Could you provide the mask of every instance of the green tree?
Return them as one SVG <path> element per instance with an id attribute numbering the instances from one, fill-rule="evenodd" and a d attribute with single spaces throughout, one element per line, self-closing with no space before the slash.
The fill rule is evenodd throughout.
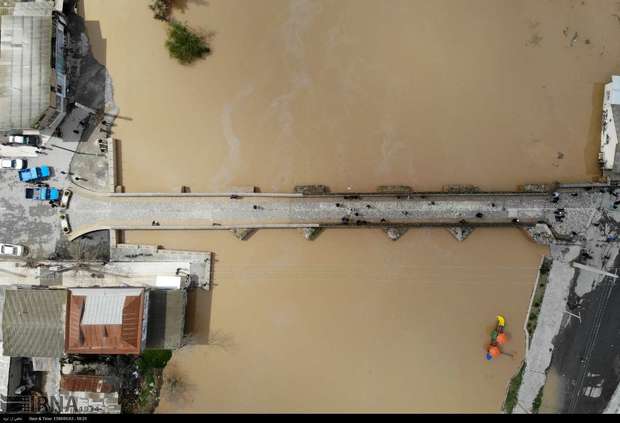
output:
<path id="1" fill-rule="evenodd" d="M 194 31 L 186 25 L 177 21 L 170 21 L 168 31 L 168 38 L 166 41 L 166 46 L 171 56 L 183 64 L 189 64 L 197 59 L 201 58 L 210 53 L 210 48 L 204 37 Z"/>
<path id="2" fill-rule="evenodd" d="M 158 20 L 168 21 L 170 16 L 171 10 L 171 0 L 151 0 L 149 7 L 154 13 L 154 18 Z"/>

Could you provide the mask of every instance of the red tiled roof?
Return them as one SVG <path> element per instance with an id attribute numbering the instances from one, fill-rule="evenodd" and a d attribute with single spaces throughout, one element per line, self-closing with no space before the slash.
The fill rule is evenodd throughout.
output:
<path id="1" fill-rule="evenodd" d="M 82 318 L 87 297 L 72 292 L 69 301 L 67 311 L 66 352 L 78 354 L 140 354 L 141 350 L 143 312 L 144 308 L 144 291 L 138 296 L 129 296 L 125 297 L 122 314 L 122 325 L 100 324 L 82 324 Z"/>
<path id="2" fill-rule="evenodd" d="M 104 377 L 93 375 L 61 375 L 61 389 L 65 391 L 78 392 L 86 392 L 109 393 L 113 392 L 113 386 L 111 383 L 107 383 Z"/>

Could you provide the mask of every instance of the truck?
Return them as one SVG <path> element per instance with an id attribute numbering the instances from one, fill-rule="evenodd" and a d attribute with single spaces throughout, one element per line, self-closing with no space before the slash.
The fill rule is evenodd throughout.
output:
<path id="1" fill-rule="evenodd" d="M 44 180 L 51 176 L 51 169 L 47 166 L 37 167 L 24 169 L 19 171 L 18 173 L 20 181 L 25 182 L 36 182 Z"/>
<path id="2" fill-rule="evenodd" d="M 26 188 L 25 195 L 26 198 L 35 200 L 44 201 L 58 201 L 61 195 L 61 190 L 53 187 L 50 188 L 46 187 L 41 187 L 37 188 Z"/>

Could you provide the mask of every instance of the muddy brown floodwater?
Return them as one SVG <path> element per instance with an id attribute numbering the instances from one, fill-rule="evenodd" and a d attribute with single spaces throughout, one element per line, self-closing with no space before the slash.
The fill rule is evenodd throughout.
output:
<path id="1" fill-rule="evenodd" d="M 596 158 L 602 84 L 620 69 L 620 9 L 616 1 L 408 0 L 182 0 L 174 16 L 212 34 L 213 55 L 186 68 L 170 59 L 164 49 L 165 25 L 152 19 L 146 0 L 84 0 L 83 9 L 96 56 L 110 70 L 120 114 L 114 135 L 122 145 L 122 181 L 128 191 L 178 191 L 183 184 L 195 191 L 225 190 L 231 186 L 254 185 L 265 191 L 290 192 L 295 184 L 322 183 L 336 190 L 371 190 L 381 184 L 408 184 L 427 191 L 451 183 L 473 183 L 485 189 L 513 189 L 518 183 L 589 180 L 597 174 Z M 189 320 L 197 344 L 176 352 L 166 373 L 181 381 L 174 391 L 165 386 L 159 411 L 499 411 L 509 377 L 517 370 L 523 355 L 523 321 L 540 258 L 546 252 L 516 230 L 478 230 L 460 245 L 443 230 L 413 230 L 395 244 L 378 230 L 328 231 L 311 243 L 294 231 L 263 231 L 242 243 L 227 233 L 173 232 L 127 233 L 127 241 L 216 252 L 213 291 L 193 298 Z M 511 338 L 507 351 L 515 354 L 490 363 L 484 360 L 484 347 L 496 313 L 505 313 Z"/>

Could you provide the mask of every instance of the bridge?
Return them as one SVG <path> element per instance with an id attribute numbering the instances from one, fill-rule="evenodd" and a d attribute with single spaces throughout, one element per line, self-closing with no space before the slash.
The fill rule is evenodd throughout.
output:
<path id="1" fill-rule="evenodd" d="M 510 226 L 524 228 L 536 242 L 547 244 L 562 241 L 574 242 L 584 235 L 594 222 L 604 219 L 613 221 L 615 194 L 614 188 L 603 183 L 572 186 L 561 186 L 550 192 L 416 192 L 402 190 L 398 192 L 340 193 L 304 191 L 292 193 L 258 193 L 254 192 L 206 193 L 105 193 L 89 191 L 74 185 L 70 188 L 74 194 L 64 215 L 71 229 L 67 236 L 72 240 L 90 232 L 101 230 L 231 230 L 241 239 L 246 239 L 253 231 L 261 229 L 302 229 L 307 239 L 312 239 L 324 228 L 382 228 L 392 240 L 396 240 L 410 227 L 447 227 L 457 239 L 463 240 L 475 227 Z"/>

